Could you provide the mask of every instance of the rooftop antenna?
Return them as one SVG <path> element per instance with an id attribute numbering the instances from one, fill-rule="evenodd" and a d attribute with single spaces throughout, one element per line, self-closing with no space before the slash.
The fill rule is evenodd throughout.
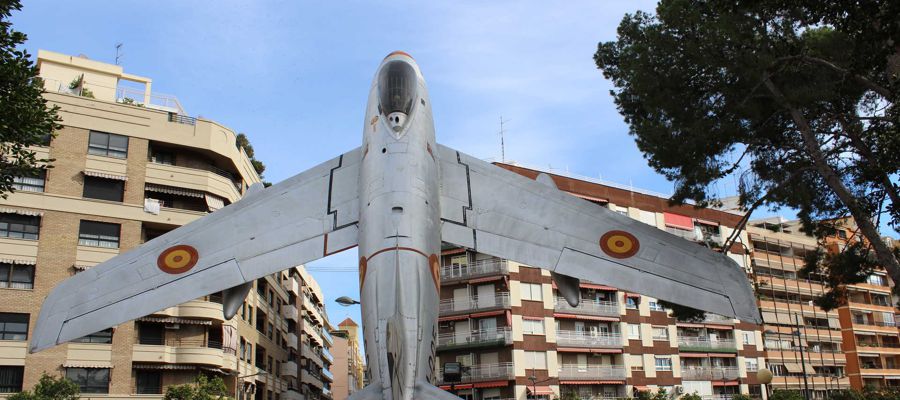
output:
<path id="1" fill-rule="evenodd" d="M 121 54 L 121 49 L 123 45 L 124 44 L 120 42 L 115 44 L 116 53 L 115 60 L 115 65 L 121 65 L 121 59 L 123 56 L 122 52 Z"/>
<path id="2" fill-rule="evenodd" d="M 505 162 L 505 149 L 504 136 L 505 130 L 504 123 L 509 122 L 508 118 L 506 121 L 501 115 L 500 117 L 500 129 L 499 133 L 501 144 L 501 160 L 504 164 Z"/>

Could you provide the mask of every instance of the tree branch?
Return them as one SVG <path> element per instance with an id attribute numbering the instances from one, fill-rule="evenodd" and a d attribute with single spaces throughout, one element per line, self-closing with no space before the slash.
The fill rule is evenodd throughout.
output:
<path id="1" fill-rule="evenodd" d="M 799 60 L 820 65 L 842 74 L 848 76 L 861 85 L 877 93 L 883 97 L 888 101 L 892 103 L 893 93 L 889 90 L 873 82 L 867 78 L 851 72 L 827 60 L 806 55 L 800 55 L 796 56 L 792 56 L 779 58 L 776 62 L 781 63 L 795 60 Z"/>

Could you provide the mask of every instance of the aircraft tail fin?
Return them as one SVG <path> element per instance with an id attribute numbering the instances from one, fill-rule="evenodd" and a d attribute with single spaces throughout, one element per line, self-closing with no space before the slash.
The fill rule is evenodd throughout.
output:
<path id="1" fill-rule="evenodd" d="M 361 390 L 349 396 L 346 400 L 383 400 L 384 396 L 382 392 L 382 387 L 380 382 L 373 382 L 366 386 Z"/>

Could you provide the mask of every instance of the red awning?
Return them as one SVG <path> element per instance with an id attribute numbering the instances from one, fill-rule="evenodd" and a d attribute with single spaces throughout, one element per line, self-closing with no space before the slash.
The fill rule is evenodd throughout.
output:
<path id="1" fill-rule="evenodd" d="M 610 385 L 617 385 L 626 383 L 624 380 L 617 381 L 607 380 L 560 380 L 560 384 L 577 385 L 594 385 L 592 384 L 603 385 L 605 384 Z"/>
<path id="2" fill-rule="evenodd" d="M 634 293 L 625 293 L 625 297 L 638 298 L 642 297 L 641 296 L 640 294 Z"/>
<path id="3" fill-rule="evenodd" d="M 572 192 L 566 192 L 576 197 L 578 197 L 586 200 L 598 202 L 603 203 L 608 203 L 609 201 L 608 199 L 595 197 L 576 193 Z"/>
<path id="4" fill-rule="evenodd" d="M 461 390 L 474 388 L 472 384 L 456 384 L 458 385 L 453 385 L 452 388 L 454 390 Z M 443 385 L 439 387 L 443 390 L 451 390 L 451 385 Z"/>
<path id="5" fill-rule="evenodd" d="M 610 291 L 617 291 L 617 289 L 609 286 L 591 283 L 581 283 L 580 286 L 582 288 L 593 289 L 597 290 Z"/>
<path id="6" fill-rule="evenodd" d="M 534 395 L 553 395 L 554 393 L 552 390 L 550 386 L 527 386 L 528 393 L 530 393 Z"/>
<path id="7" fill-rule="evenodd" d="M 647 391 L 651 390 L 646 386 L 642 386 L 637 385 L 633 386 L 634 389 L 640 391 Z"/>
<path id="8" fill-rule="evenodd" d="M 619 321 L 619 318 L 612 317 L 608 317 L 594 316 L 570 314 L 554 313 L 554 317 L 560 319 L 567 319 L 590 320 L 614 322 Z"/>
<path id="9" fill-rule="evenodd" d="M 509 385 L 509 381 L 491 381 L 489 382 L 485 382 L 475 383 L 474 386 L 476 388 L 486 388 L 505 387 Z"/>
<path id="10" fill-rule="evenodd" d="M 478 318 L 492 316 L 503 315 L 505 311 L 501 310 L 497 310 L 499 311 L 484 312 L 480 313 L 475 313 L 470 315 L 471 318 Z"/>
<path id="11" fill-rule="evenodd" d="M 677 214 L 665 212 L 664 215 L 665 224 L 669 226 L 683 229 L 692 230 L 694 229 L 693 218 Z"/>
<path id="12" fill-rule="evenodd" d="M 453 321 L 464 320 L 469 318 L 469 316 L 465 314 L 461 314 L 463 315 L 449 316 L 443 316 L 439 317 L 439 321 Z"/>
<path id="13" fill-rule="evenodd" d="M 473 283 L 478 283 L 489 282 L 503 279 L 503 276 L 499 275 L 498 276 L 484 277 L 480 278 L 472 279 L 468 282 Z"/>
<path id="14" fill-rule="evenodd" d="M 718 222 L 714 221 L 707 220 L 698 218 L 695 218 L 695 221 L 699 223 L 707 225 L 717 226 L 721 225 Z"/>
<path id="15" fill-rule="evenodd" d="M 734 381 L 712 381 L 712 386 L 738 386 L 739 384 L 740 383 L 736 380 L 732 380 Z"/>
<path id="16" fill-rule="evenodd" d="M 465 248 L 460 247 L 460 248 L 444 250 L 440 253 L 443 255 L 450 255 L 461 254 L 466 252 Z"/>
<path id="17" fill-rule="evenodd" d="M 688 353 L 680 352 L 679 355 L 682 358 L 704 358 L 709 357 L 709 353 Z"/>

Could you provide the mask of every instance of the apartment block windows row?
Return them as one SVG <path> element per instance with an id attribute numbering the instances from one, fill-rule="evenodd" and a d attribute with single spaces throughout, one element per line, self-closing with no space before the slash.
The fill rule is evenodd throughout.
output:
<path id="1" fill-rule="evenodd" d="M 543 301 L 542 290 L 542 284 L 526 283 L 521 283 L 521 296 L 522 300 L 537 301 Z"/>
<path id="2" fill-rule="evenodd" d="M 112 179 L 90 176 L 84 176 L 83 197 L 88 198 L 111 201 L 119 202 L 123 201 L 125 186 L 125 181 L 116 179 Z"/>
<path id="3" fill-rule="evenodd" d="M 544 324 L 544 319 L 542 318 L 535 319 L 531 318 L 523 318 L 523 334 L 540 335 L 545 335 Z"/>
<path id="4" fill-rule="evenodd" d="M 29 321 L 29 314 L 15 313 L 0 313 L 0 340 L 11 340 L 22 341 L 27 340 L 27 336 Z"/>
<path id="5" fill-rule="evenodd" d="M 21 392 L 23 388 L 24 366 L 0 366 L 0 393 L 14 393 Z"/>
<path id="6" fill-rule="evenodd" d="M 94 131 L 90 131 L 89 138 L 88 154 L 118 158 L 127 158 L 127 153 L 129 138 L 126 136 Z"/>
<path id="7" fill-rule="evenodd" d="M 5 263 L 0 263 L 0 288 L 27 289 L 33 289 L 34 285 L 35 267 L 34 265 L 28 265 Z"/>
<path id="8" fill-rule="evenodd" d="M 71 380 L 79 386 L 81 393 L 109 393 L 110 368 L 66 368 L 66 377 Z"/>
<path id="9" fill-rule="evenodd" d="M 45 192 L 46 176 L 46 171 L 42 170 L 31 176 L 13 177 L 13 188 L 18 191 L 37 192 Z"/>
<path id="10" fill-rule="evenodd" d="M 12 213 L 0 213 L 0 237 L 35 240 L 39 240 L 39 232 L 41 220 L 40 216 L 31 216 Z"/>

